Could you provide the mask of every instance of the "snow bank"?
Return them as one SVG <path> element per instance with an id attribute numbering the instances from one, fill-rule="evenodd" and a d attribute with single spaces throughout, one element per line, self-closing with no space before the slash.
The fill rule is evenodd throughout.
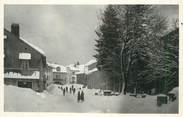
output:
<path id="1" fill-rule="evenodd" d="M 27 88 L 21 88 L 13 86 L 6 86 L 5 84 L 4 88 L 5 92 L 4 99 L 5 107 L 5 111 L 23 111 L 34 110 L 36 105 L 34 104 L 39 101 L 38 97 L 39 95 L 35 94 L 37 93 L 32 90 Z"/>
<path id="2" fill-rule="evenodd" d="M 113 96 L 97 96 L 93 95 L 93 91 L 94 93 L 100 89 L 91 89 L 83 88 L 83 90 L 85 94 L 85 101 L 82 103 L 77 103 L 77 95 L 69 94 L 71 93 L 66 93 L 66 96 L 63 96 L 63 94 L 60 88 L 57 87 L 61 85 L 49 85 L 48 90 L 41 93 L 34 92 L 33 90 L 24 88 L 20 88 L 13 86 L 6 86 L 5 84 L 5 111 L 32 112 L 78 112 L 99 113 L 177 113 L 178 111 L 178 100 L 173 101 L 175 102 L 170 102 L 159 107 L 155 104 L 157 104 L 157 96 L 152 96 L 148 95 L 144 98 L 136 98 L 132 96 L 127 95 Z M 76 88 L 83 86 L 79 84 L 66 84 L 68 85 L 63 85 L 64 87 L 68 86 L 69 87 L 73 85 Z M 177 89 L 176 88 L 171 91 L 176 92 L 179 90 Z M 92 95 L 89 94 L 91 93 Z"/>
<path id="3" fill-rule="evenodd" d="M 8 72 L 4 73 L 4 78 L 13 78 L 26 79 L 39 79 L 40 75 L 40 72 L 38 71 L 34 71 L 32 75 L 28 75 L 28 77 L 26 74 L 26 76 L 19 73 L 13 72 Z"/>

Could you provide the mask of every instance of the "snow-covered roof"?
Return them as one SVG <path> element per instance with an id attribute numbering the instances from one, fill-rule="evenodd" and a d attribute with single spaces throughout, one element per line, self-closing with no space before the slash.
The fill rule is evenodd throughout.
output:
<path id="1" fill-rule="evenodd" d="M 79 65 L 78 67 L 79 71 L 75 73 L 77 74 L 81 74 L 86 73 L 87 69 L 86 71 L 85 65 Z"/>
<path id="2" fill-rule="evenodd" d="M 54 69 L 51 71 L 56 72 L 67 73 L 67 70 L 65 66 L 53 63 L 48 63 L 47 61 L 48 66 L 52 67 Z M 57 68 L 60 67 L 60 71 L 57 71 Z"/>
<path id="3" fill-rule="evenodd" d="M 93 69 L 88 71 L 87 74 L 90 74 L 97 71 L 99 70 L 96 68 Z"/>
<path id="4" fill-rule="evenodd" d="M 74 64 L 70 64 L 72 65 L 67 66 L 71 71 L 75 71 L 77 75 L 78 74 L 82 74 L 87 72 L 87 67 L 86 69 L 85 65 L 76 65 L 76 66 L 75 68 Z"/>
<path id="5" fill-rule="evenodd" d="M 29 53 L 19 53 L 19 59 L 30 60 L 31 58 L 31 54 Z"/>
<path id="6" fill-rule="evenodd" d="M 39 79 L 40 75 L 40 72 L 38 71 L 34 71 L 34 73 L 32 75 L 28 76 L 26 74 L 26 76 L 19 73 L 13 72 L 8 72 L 4 74 L 4 78 L 10 78 L 23 79 Z"/>
<path id="7" fill-rule="evenodd" d="M 91 60 L 84 65 L 87 66 L 88 66 L 92 64 L 97 62 L 96 59 L 93 59 Z"/>
<path id="8" fill-rule="evenodd" d="M 21 37 L 20 38 L 21 40 L 33 48 L 39 52 L 43 55 L 45 56 L 45 52 L 41 49 L 38 47 L 32 44 L 26 40 Z"/>
<path id="9" fill-rule="evenodd" d="M 77 72 L 78 71 L 79 73 L 80 69 L 79 68 L 74 66 L 74 64 L 69 65 L 67 67 L 72 71 L 76 71 Z"/>

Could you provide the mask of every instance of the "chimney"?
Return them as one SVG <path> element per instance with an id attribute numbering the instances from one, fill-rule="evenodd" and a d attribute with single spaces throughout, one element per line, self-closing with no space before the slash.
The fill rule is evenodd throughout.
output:
<path id="1" fill-rule="evenodd" d="M 18 39 L 20 35 L 19 34 L 19 24 L 13 23 L 11 26 L 11 33 L 14 34 Z"/>

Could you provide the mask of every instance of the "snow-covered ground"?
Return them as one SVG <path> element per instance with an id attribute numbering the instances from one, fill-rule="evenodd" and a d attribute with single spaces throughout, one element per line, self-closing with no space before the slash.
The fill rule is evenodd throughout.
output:
<path id="1" fill-rule="evenodd" d="M 170 102 L 167 104 L 160 106 L 162 107 L 157 107 L 156 105 L 157 101 L 156 100 L 157 96 L 146 96 L 146 98 L 138 98 L 132 97 L 128 95 L 110 96 L 95 96 L 94 93 L 99 90 L 93 89 L 82 89 L 85 93 L 85 101 L 81 103 L 77 103 L 77 96 L 66 92 L 66 96 L 63 96 L 62 92 L 60 88 L 58 88 L 58 85 L 51 85 L 48 89 L 48 90 L 41 93 L 38 93 L 30 89 L 14 87 L 15 86 L 6 86 L 5 84 L 5 111 L 31 112 L 76 112 L 97 113 L 177 113 L 178 111 L 178 100 L 173 101 L 175 102 Z M 73 86 L 77 89 L 81 88 L 83 86 L 81 85 L 75 85 Z M 172 91 L 178 95 L 178 88 L 176 88 Z M 69 87 L 72 85 L 66 85 L 64 87 Z"/>

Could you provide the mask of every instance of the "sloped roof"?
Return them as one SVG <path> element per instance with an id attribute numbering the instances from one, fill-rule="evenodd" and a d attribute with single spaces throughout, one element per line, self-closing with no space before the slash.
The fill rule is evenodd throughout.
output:
<path id="1" fill-rule="evenodd" d="M 91 60 L 84 65 L 87 66 L 88 66 L 92 64 L 97 62 L 96 59 L 93 59 Z"/>
<path id="2" fill-rule="evenodd" d="M 46 56 L 45 52 L 40 48 L 29 42 L 22 37 L 19 38 L 19 39 L 30 46 L 31 47 L 37 51 L 41 54 L 45 56 Z M 17 37 L 12 34 L 11 32 L 6 29 L 3 30 L 7 33 L 10 33 L 12 35 L 17 38 Z"/>
<path id="3" fill-rule="evenodd" d="M 45 56 L 45 52 L 40 48 L 34 45 L 21 37 L 20 36 L 20 40 L 21 40 L 36 50 L 40 53 Z"/>

